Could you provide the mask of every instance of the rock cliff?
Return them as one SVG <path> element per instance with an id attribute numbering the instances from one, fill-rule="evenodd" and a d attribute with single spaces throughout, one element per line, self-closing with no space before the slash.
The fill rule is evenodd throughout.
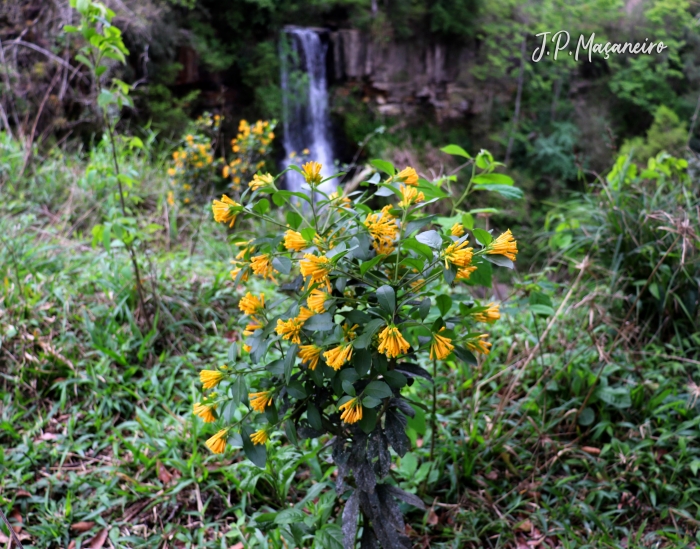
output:
<path id="1" fill-rule="evenodd" d="M 337 82 L 363 82 L 378 113 L 391 116 L 409 115 L 419 107 L 432 106 L 438 121 L 461 117 L 469 112 L 477 112 L 481 110 L 474 80 L 469 70 L 474 61 L 474 50 L 464 45 L 435 43 L 423 39 L 409 42 L 379 41 L 356 29 L 342 29 L 330 33 L 333 74 Z"/>

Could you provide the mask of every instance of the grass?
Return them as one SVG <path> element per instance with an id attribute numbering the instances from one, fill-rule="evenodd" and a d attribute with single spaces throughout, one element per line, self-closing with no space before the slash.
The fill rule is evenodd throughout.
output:
<path id="1" fill-rule="evenodd" d="M 116 200 L 108 183 L 100 178 L 104 153 L 98 145 L 88 157 L 55 153 L 17 180 L 16 163 L 23 159 L 17 146 L 5 139 L 0 150 L 0 236 L 0 506 L 17 526 L 25 547 L 246 547 L 342 547 L 339 518 L 343 503 L 333 490 L 334 469 L 323 441 L 303 441 L 297 448 L 276 434 L 267 469 L 258 469 L 233 448 L 222 457 L 211 456 L 202 443 L 214 430 L 190 414 L 198 395 L 197 371 L 214 363 L 226 363 L 229 344 L 239 337 L 234 324 L 242 288 L 233 288 L 226 270 L 230 253 L 224 229 L 205 220 L 192 255 L 191 239 L 200 214 L 198 207 L 168 211 L 163 160 L 122 150 L 127 166 L 142 177 L 140 185 L 130 190 L 129 199 L 143 229 L 140 250 L 147 282 L 149 314 L 158 315 L 157 328 L 150 333 L 138 308 L 128 256 L 116 242 L 107 250 L 93 236 L 93 227 L 110 219 Z M 441 364 L 436 377 L 438 405 L 436 445 L 431 448 L 430 383 L 419 379 L 407 392 L 419 413 L 409 422 L 413 450 L 397 462 L 391 476 L 402 488 L 418 494 L 430 508 L 425 514 L 403 503 L 415 547 L 443 547 L 691 547 L 698 543 L 700 448 L 695 444 L 700 434 L 695 376 L 700 339 L 691 336 L 682 350 L 659 344 L 636 350 L 621 342 L 610 348 L 616 334 L 606 314 L 606 284 L 583 275 L 576 286 L 573 278 L 558 283 L 541 273 L 517 275 L 512 298 L 503 306 L 504 318 L 492 328 L 493 352 L 476 366 L 454 363 Z M 530 314 L 529 302 L 534 292 L 551 295 L 559 316 Z"/>

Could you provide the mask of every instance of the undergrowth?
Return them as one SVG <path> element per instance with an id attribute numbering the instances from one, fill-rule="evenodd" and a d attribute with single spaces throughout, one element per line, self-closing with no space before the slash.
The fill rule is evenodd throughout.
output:
<path id="1" fill-rule="evenodd" d="M 243 292 L 220 272 L 230 258 L 224 228 L 203 222 L 197 247 L 190 253 L 193 229 L 205 204 L 175 211 L 165 201 L 168 185 L 160 158 L 122 147 L 124 169 L 143 174 L 128 196 L 147 237 L 140 244 L 147 304 L 157 320 L 149 333 L 141 317 L 128 256 L 116 240 L 107 250 L 92 230 L 107 218 L 116 198 L 94 173 L 99 173 L 100 147 L 85 155 L 52 152 L 19 179 L 14 166 L 23 151 L 3 137 L 0 164 L 0 483 L 0 504 L 15 526 L 25 547 L 276 547 L 292 547 L 293 528 L 306 524 L 305 547 L 342 548 L 338 502 L 333 489 L 335 470 L 322 440 L 292 446 L 283 439 L 272 440 L 266 469 L 259 469 L 237 452 L 224 462 L 201 445 L 205 425 L 191 413 L 197 371 L 226 360 L 225 351 L 240 334 L 227 323 Z M 494 348 L 476 367 L 451 362 L 435 378 L 438 401 L 437 445 L 432 449 L 428 406 L 424 405 L 409 423 L 412 448 L 389 473 L 402 489 L 417 494 L 429 507 L 426 513 L 402 503 L 414 547 L 683 547 L 698 544 L 700 468 L 697 361 L 668 342 L 642 346 L 610 345 L 616 333 L 606 321 L 607 281 L 588 277 L 592 265 L 584 261 L 559 283 L 545 273 L 516 273 L 516 284 L 506 289 L 501 321 L 492 328 Z M 430 403 L 432 385 L 419 379 L 406 393 L 413 403 Z"/>

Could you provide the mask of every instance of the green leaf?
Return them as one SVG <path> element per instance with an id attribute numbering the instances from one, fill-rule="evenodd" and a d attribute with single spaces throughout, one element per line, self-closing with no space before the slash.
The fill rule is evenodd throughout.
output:
<path id="1" fill-rule="evenodd" d="M 289 348 L 285 357 L 284 364 L 284 371 L 285 383 L 289 384 L 293 368 L 298 352 L 299 346 L 296 344 L 292 344 Z"/>
<path id="2" fill-rule="evenodd" d="M 363 392 L 363 396 L 371 396 L 379 399 L 391 397 L 393 393 L 392 392 L 390 387 L 383 381 L 376 380 L 369 383 Z"/>
<path id="3" fill-rule="evenodd" d="M 370 160 L 370 164 L 379 170 L 389 175 L 389 176 L 393 176 L 396 172 L 395 168 L 390 162 L 378 159 Z"/>
<path id="4" fill-rule="evenodd" d="M 309 403 L 307 407 L 307 419 L 311 427 L 320 432 L 323 428 L 322 419 L 319 411 L 317 407 L 313 403 Z"/>
<path id="5" fill-rule="evenodd" d="M 550 308 L 553 308 L 553 304 L 549 295 L 539 291 L 532 291 L 529 296 L 528 301 L 530 305 L 544 305 Z"/>
<path id="6" fill-rule="evenodd" d="M 343 534 L 340 526 L 333 524 L 325 524 L 318 530 L 315 533 L 314 547 L 326 549 L 343 549 Z"/>
<path id="7" fill-rule="evenodd" d="M 346 394 L 353 396 L 357 395 L 356 394 L 355 388 L 351 382 L 347 380 L 343 380 L 341 383 L 342 387 Z"/>
<path id="8" fill-rule="evenodd" d="M 277 206 L 281 206 L 286 203 L 289 198 L 293 196 L 302 199 L 311 204 L 311 200 L 310 197 L 303 193 L 294 191 L 281 190 L 276 192 L 273 196 L 273 200 Z"/>
<path id="9" fill-rule="evenodd" d="M 492 288 L 492 273 L 493 271 L 490 263 L 482 260 L 479 261 L 475 261 L 473 265 L 477 267 L 477 270 L 471 273 L 470 277 L 465 282 L 466 284 L 474 286 L 483 286 L 488 288 Z"/>
<path id="10" fill-rule="evenodd" d="M 294 398 L 299 399 L 304 399 L 307 395 L 306 391 L 303 385 L 300 381 L 296 380 L 288 383 L 287 388 L 288 393 Z"/>
<path id="11" fill-rule="evenodd" d="M 383 376 L 384 379 L 389 386 L 394 388 L 399 389 L 403 387 L 407 384 L 407 379 L 405 375 L 397 371 L 393 370 L 385 373 Z"/>
<path id="12" fill-rule="evenodd" d="M 509 199 L 522 199 L 524 195 L 523 191 L 519 188 L 507 185 L 493 184 L 480 184 L 473 187 L 476 190 L 482 190 L 491 192 L 495 192 Z"/>
<path id="13" fill-rule="evenodd" d="M 416 220 L 410 221 L 407 225 L 404 234 L 405 238 L 409 236 L 414 232 L 422 228 L 426 225 L 433 222 L 436 217 L 435 215 L 429 215 Z"/>
<path id="14" fill-rule="evenodd" d="M 380 399 L 370 396 L 365 396 L 362 401 L 363 406 L 367 408 L 375 408 L 382 402 Z"/>
<path id="15" fill-rule="evenodd" d="M 105 224 L 102 233 L 102 240 L 104 248 L 108 252 L 110 251 L 111 239 L 111 224 Z"/>
<path id="16" fill-rule="evenodd" d="M 607 386 L 601 386 L 595 391 L 595 395 L 602 401 L 609 405 L 619 409 L 625 409 L 631 407 L 632 403 L 629 389 L 625 387 L 619 387 L 615 388 Z"/>
<path id="17" fill-rule="evenodd" d="M 393 315 L 396 307 L 396 302 L 395 291 L 391 286 L 387 285 L 383 285 L 377 289 L 376 293 L 379 305 L 386 312 L 391 315 Z"/>
<path id="18" fill-rule="evenodd" d="M 366 408 L 368 409 L 363 409 L 363 415 L 362 419 L 358 422 L 358 426 L 367 434 L 371 433 L 375 429 L 377 421 L 377 410 L 370 408 Z"/>
<path id="19" fill-rule="evenodd" d="M 384 254 L 380 254 L 368 261 L 365 261 L 360 264 L 360 269 L 361 275 L 365 275 L 367 271 L 373 267 L 383 259 L 387 256 Z"/>
<path id="20" fill-rule="evenodd" d="M 367 323 L 363 332 L 353 343 L 353 347 L 356 349 L 365 349 L 370 345 L 372 338 L 379 328 L 385 324 L 385 321 L 382 319 L 374 319 Z"/>
<path id="21" fill-rule="evenodd" d="M 355 370 L 359 376 L 365 376 L 369 373 L 372 363 L 371 352 L 365 348 L 356 348 L 355 346 L 353 354 L 352 361 Z"/>
<path id="22" fill-rule="evenodd" d="M 273 258 L 272 263 L 273 268 L 279 272 L 286 275 L 290 273 L 292 267 L 292 263 L 290 259 L 284 256 L 281 256 Z"/>
<path id="23" fill-rule="evenodd" d="M 316 234 L 316 232 L 314 228 L 308 227 L 304 229 L 301 232 L 302 237 L 308 242 L 312 242 Z"/>
<path id="24" fill-rule="evenodd" d="M 243 449 L 246 456 L 250 461 L 260 468 L 265 468 L 267 456 L 266 444 L 254 445 L 251 440 L 250 437 L 254 432 L 252 428 L 248 426 L 244 426 L 241 430 L 241 434 L 243 443 Z"/>
<path id="25" fill-rule="evenodd" d="M 425 297 L 427 298 L 424 298 L 420 305 L 419 310 L 419 314 L 421 319 L 424 320 L 426 319 L 430 312 L 431 304 L 431 300 L 429 297 Z"/>
<path id="26" fill-rule="evenodd" d="M 579 425 L 586 426 L 591 425 L 595 419 L 595 414 L 594 410 L 590 407 L 586 407 L 579 416 L 578 421 Z"/>
<path id="27" fill-rule="evenodd" d="M 509 176 L 504 174 L 492 173 L 485 174 L 480 174 L 474 177 L 472 180 L 475 184 L 491 184 L 512 186 L 514 183 L 513 179 Z"/>
<path id="28" fill-rule="evenodd" d="M 514 262 L 505 256 L 497 254 L 487 254 L 482 256 L 486 260 L 492 263 L 501 267 L 505 267 L 507 268 L 514 269 Z"/>
<path id="29" fill-rule="evenodd" d="M 264 198 L 257 202 L 253 208 L 253 211 L 261 215 L 263 215 L 269 211 L 270 209 L 270 205 L 269 201 L 265 198 Z"/>
<path id="30" fill-rule="evenodd" d="M 478 228 L 474 228 L 472 231 L 479 244 L 483 246 L 488 246 L 492 242 L 493 238 L 490 233 L 483 229 Z"/>
<path id="31" fill-rule="evenodd" d="M 304 323 L 303 327 L 305 330 L 316 331 L 326 331 L 334 329 L 335 325 L 332 316 L 328 313 L 324 313 L 318 314 L 312 316 Z"/>
<path id="32" fill-rule="evenodd" d="M 287 222 L 293 230 L 297 230 L 302 223 L 303 219 L 297 212 L 293 211 L 288 211 L 286 214 L 286 218 Z M 273 199 L 274 201 L 274 196 Z"/>
<path id="33" fill-rule="evenodd" d="M 431 230 L 420 233 L 416 236 L 416 240 L 420 243 L 428 246 L 434 249 L 442 249 L 442 238 L 438 232 L 434 230 Z"/>
<path id="34" fill-rule="evenodd" d="M 87 15 L 87 14 L 90 4 L 89 0 L 77 0 L 75 6 L 76 10 L 82 15 Z"/>
<path id="35" fill-rule="evenodd" d="M 244 375 L 239 375 L 234 382 L 231 387 L 230 392 L 233 403 L 237 406 L 242 403 L 247 403 L 248 399 L 247 394 L 248 394 L 246 381 Z"/>
<path id="36" fill-rule="evenodd" d="M 446 316 L 452 306 L 453 300 L 447 295 L 442 295 L 436 296 L 436 303 L 440 311 L 442 316 Z"/>
<path id="37" fill-rule="evenodd" d="M 452 155 L 461 156 L 468 159 L 471 159 L 471 156 L 462 148 L 457 145 L 451 144 L 439 149 L 443 152 Z"/>
<path id="38" fill-rule="evenodd" d="M 381 184 L 375 192 L 375 196 L 382 197 L 394 196 L 398 196 L 400 191 L 391 185 Z"/>
<path id="39" fill-rule="evenodd" d="M 534 314 L 541 316 L 549 317 L 554 315 L 555 313 L 554 309 L 545 305 L 539 304 L 529 305 L 529 310 Z"/>
<path id="40" fill-rule="evenodd" d="M 426 260 L 431 261 L 433 260 L 433 253 L 432 249 L 428 246 L 417 241 L 416 238 L 412 237 L 403 241 L 401 245 L 404 250 L 410 250 L 415 252 L 424 257 Z"/>

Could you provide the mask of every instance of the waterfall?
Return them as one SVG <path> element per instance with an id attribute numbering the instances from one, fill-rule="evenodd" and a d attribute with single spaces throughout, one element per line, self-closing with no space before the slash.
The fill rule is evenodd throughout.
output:
<path id="1" fill-rule="evenodd" d="M 332 145 L 329 136 L 329 123 L 326 69 L 326 57 L 327 45 L 322 44 L 319 34 L 316 30 L 294 27 L 287 27 L 280 42 L 281 82 L 283 97 L 283 141 L 285 152 L 284 168 L 300 161 L 314 160 L 322 164 L 322 174 L 324 178 L 334 173 Z M 289 190 L 300 191 L 304 182 L 303 177 L 294 170 L 286 173 L 286 185 Z M 336 185 L 332 179 L 323 185 L 323 190 L 327 192 L 332 191 Z M 309 152 L 303 160 L 299 157 L 306 148 Z"/>

